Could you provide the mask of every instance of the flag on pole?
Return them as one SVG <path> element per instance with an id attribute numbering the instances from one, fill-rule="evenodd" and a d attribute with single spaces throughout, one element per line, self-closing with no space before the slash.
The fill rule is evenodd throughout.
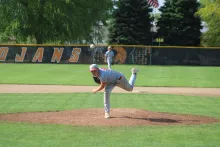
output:
<path id="1" fill-rule="evenodd" d="M 158 0 L 147 0 L 147 1 L 149 5 L 155 7 L 153 8 L 158 8 L 159 6 Z"/>

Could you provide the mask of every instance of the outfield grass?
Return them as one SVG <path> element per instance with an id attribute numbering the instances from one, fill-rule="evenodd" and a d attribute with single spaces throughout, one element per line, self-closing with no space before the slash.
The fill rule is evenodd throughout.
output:
<path id="1" fill-rule="evenodd" d="M 87 146 L 104 147 L 110 147 L 114 146 L 121 147 L 138 147 L 142 146 L 159 147 L 190 147 L 194 146 L 205 147 L 215 147 L 220 146 L 220 123 L 204 125 L 186 126 L 154 126 L 132 127 L 82 127 L 63 125 L 59 125 L 19 123 L 12 123 L 0 122 L 0 146 L 5 147 L 37 147 L 41 146 L 52 147 Z M 114 93 L 111 98 L 111 104 L 113 108 L 137 108 L 162 112 L 167 112 L 202 115 L 220 118 L 220 114 L 219 110 L 220 106 L 220 99 L 215 97 L 205 98 L 207 97 L 187 96 L 172 95 L 120 94 L 116 94 Z M 49 111 L 64 110 L 80 108 L 103 108 L 103 95 L 101 92 L 94 95 L 90 93 L 78 93 L 74 94 L 0 94 L 0 113 L 39 111 Z"/>
<path id="2" fill-rule="evenodd" d="M 95 85 L 91 77 L 91 73 L 89 71 L 89 65 L 69 64 L 0 64 L 0 70 L 1 68 L 0 77 L 0 84 L 48 84 L 71 85 Z M 125 74 L 129 79 L 130 73 L 130 69 L 133 67 L 139 68 L 140 70 L 136 84 L 136 86 L 165 86 L 188 87 L 220 87 L 220 67 L 197 67 L 175 66 L 155 66 L 133 65 L 114 65 L 113 69 L 121 72 Z M 100 67 L 107 67 L 107 65 L 100 65 Z"/>

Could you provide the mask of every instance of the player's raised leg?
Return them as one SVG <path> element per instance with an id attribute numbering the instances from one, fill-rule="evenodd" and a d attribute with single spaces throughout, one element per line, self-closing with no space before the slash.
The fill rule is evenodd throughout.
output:
<path id="1" fill-rule="evenodd" d="M 129 84 L 133 86 L 131 87 L 134 87 L 134 84 L 136 80 L 137 74 L 139 71 L 138 69 L 134 68 L 131 69 L 132 74 L 129 81 Z"/>
<path id="2" fill-rule="evenodd" d="M 132 73 L 128 83 L 127 79 L 123 76 L 123 77 L 116 86 L 117 86 L 127 91 L 132 91 L 137 77 L 137 72 L 138 74 L 139 70 L 135 68 L 132 68 L 131 71 Z"/>

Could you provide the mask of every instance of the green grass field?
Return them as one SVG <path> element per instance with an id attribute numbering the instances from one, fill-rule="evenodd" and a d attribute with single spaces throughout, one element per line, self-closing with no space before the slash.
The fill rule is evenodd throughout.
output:
<path id="1" fill-rule="evenodd" d="M 85 146 L 104 147 L 143 147 L 147 146 L 152 147 L 220 147 L 220 123 L 202 125 L 178 126 L 158 126 L 114 127 L 83 127 L 67 125 L 18 123 L 14 123 L 2 121 L 0 124 L 0 147 L 79 147 Z M 113 93 L 111 99 L 111 104 L 112 108 L 133 108 L 142 109 L 160 112 L 164 112 L 199 115 L 215 117 L 220 119 L 220 98 L 214 97 L 185 96 L 175 95 L 139 94 L 120 94 Z M 68 65 L 46 64 L 0 64 L 0 84 L 6 83 L 13 84 L 52 84 L 75 85 L 95 85 L 88 70 L 88 65 Z M 71 94 L 0 94 L 0 113 L 30 112 L 43 111 L 51 111 L 68 110 L 84 108 L 103 108 L 103 95 L 101 92 L 94 95 L 90 93 L 73 93 Z M 141 70 L 136 83 L 137 86 L 171 86 L 194 87 L 220 87 L 220 67 L 201 67 L 167 66 L 142 66 L 134 65 Z M 117 65 L 112 68 L 125 73 L 126 77 L 130 76 L 130 69 L 133 65 Z M 106 65 L 101 65 L 101 67 L 106 67 Z"/>
<path id="2" fill-rule="evenodd" d="M 134 108 L 150 110 L 161 112 L 167 112 L 188 114 L 192 114 L 210 116 L 220 118 L 220 110 L 219 112 L 220 104 L 220 98 L 210 97 L 187 96 L 177 95 L 168 95 L 146 94 L 125 94 L 113 93 L 111 96 L 111 102 L 112 108 Z M 86 93 L 61 94 L 1 94 L 0 101 L 0 113 L 22 112 L 33 111 L 31 112 L 40 111 L 46 111 L 67 110 L 83 108 L 103 108 L 103 93 L 100 92 L 96 94 Z"/>
<path id="3" fill-rule="evenodd" d="M 89 71 L 89 65 L 81 65 L 71 64 L 73 65 L 59 64 L 0 64 L 0 70 L 1 68 L 0 77 L 0 84 L 6 83 L 9 84 L 52 84 L 75 85 L 95 85 L 91 77 L 91 73 Z M 140 74 L 138 75 L 138 79 L 135 86 L 163 86 L 194 87 L 220 87 L 220 67 L 197 67 L 175 66 L 154 66 L 132 65 L 116 65 L 112 68 L 123 73 L 129 78 L 130 74 L 131 74 L 130 70 L 133 66 L 141 70 Z M 100 65 L 100 67 L 107 67 L 107 65 Z"/>
<path id="4" fill-rule="evenodd" d="M 189 146 L 216 147 L 220 145 L 220 123 L 191 126 L 161 126 L 129 127 L 82 127 L 59 125 L 49 125 L 22 123 L 12 123 L 0 122 L 0 146 L 7 147 L 17 146 L 15 147 L 44 146 L 50 147 L 59 146 L 65 147 L 74 146 L 104 146 L 108 147 L 113 146 L 118 146 L 131 147 L 136 146 L 171 147 L 184 147 Z M 191 114 L 209 116 L 220 118 L 220 98 L 213 98 L 185 96 L 167 95 L 125 94 L 113 94 L 111 99 L 113 108 L 137 108 L 161 112 L 169 112 L 187 114 Z M 83 108 L 103 108 L 102 92 L 92 96 L 90 93 L 78 93 L 76 94 L 0 94 L 0 113 L 5 113 L 37 111 L 50 111 L 65 110 Z"/>
<path id="5" fill-rule="evenodd" d="M 5 147 L 61 147 L 80 147 L 84 146 L 93 147 L 140 147 L 144 146 L 155 147 L 219 147 L 220 143 L 219 139 L 220 133 L 220 124 L 212 125 L 190 126 L 174 126 L 166 126 L 139 127 L 112 127 L 114 128 L 106 127 L 77 127 L 58 125 L 48 125 L 12 123 L 1 123 L 0 128 L 1 131 L 0 136 L 0 146 Z"/>

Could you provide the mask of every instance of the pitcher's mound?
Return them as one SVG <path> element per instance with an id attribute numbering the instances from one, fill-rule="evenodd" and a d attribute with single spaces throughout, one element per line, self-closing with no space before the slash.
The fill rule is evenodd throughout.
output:
<path id="1" fill-rule="evenodd" d="M 34 123 L 51 124 L 66 124 L 70 125 L 91 126 L 132 126 L 155 125 L 185 125 L 202 124 L 220 122 L 220 120 L 214 118 L 201 116 L 188 115 L 184 115 L 168 113 L 162 113 L 143 110 L 137 109 L 111 109 L 111 119 L 104 119 L 104 110 L 100 108 L 99 109 L 91 108 L 88 109 L 80 109 L 67 111 L 51 112 L 40 112 L 26 113 L 4 114 L 0 114 L 0 121 L 26 122 Z"/>

